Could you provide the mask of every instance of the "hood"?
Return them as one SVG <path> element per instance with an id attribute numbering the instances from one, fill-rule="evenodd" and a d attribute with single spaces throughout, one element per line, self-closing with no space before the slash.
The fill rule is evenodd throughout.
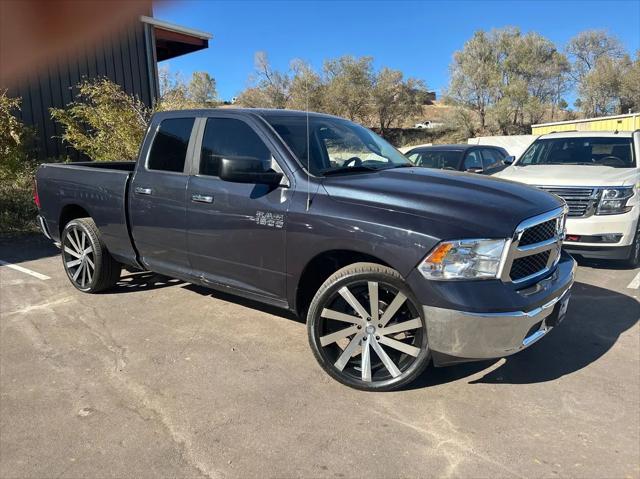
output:
<path id="1" fill-rule="evenodd" d="M 560 165 L 534 165 L 532 166 L 511 166 L 494 175 L 496 177 L 538 186 L 625 186 L 635 184 L 638 180 L 639 170 L 635 168 L 615 168 L 606 166 Z"/>
<path id="2" fill-rule="evenodd" d="M 559 198 L 538 189 L 482 175 L 414 167 L 394 169 L 377 172 L 328 177 L 324 179 L 323 184 L 329 196 L 336 201 L 370 206 L 419 216 L 426 219 L 430 234 L 442 238 L 484 237 L 491 238 L 510 237 L 520 221 L 552 210 L 564 204 Z"/>

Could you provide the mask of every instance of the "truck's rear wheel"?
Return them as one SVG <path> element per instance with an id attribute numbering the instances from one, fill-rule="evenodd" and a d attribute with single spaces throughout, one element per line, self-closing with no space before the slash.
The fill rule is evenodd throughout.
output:
<path id="1" fill-rule="evenodd" d="M 112 287 L 120 277 L 121 269 L 121 264 L 114 260 L 107 250 L 101 239 L 99 230 L 91 218 L 80 218 L 70 221 L 65 227 L 61 236 L 61 254 L 64 267 L 70 281 L 78 290 L 89 293 L 95 293 Z"/>
<path id="2" fill-rule="evenodd" d="M 421 308 L 399 273 L 393 269 L 372 263 L 357 263 L 341 269 L 327 279 L 317 292 L 310 306 L 307 318 L 309 341 L 315 357 L 326 372 L 341 383 L 362 390 L 380 391 L 396 389 L 413 381 L 427 366 L 430 355 L 427 341 L 426 326 Z"/>

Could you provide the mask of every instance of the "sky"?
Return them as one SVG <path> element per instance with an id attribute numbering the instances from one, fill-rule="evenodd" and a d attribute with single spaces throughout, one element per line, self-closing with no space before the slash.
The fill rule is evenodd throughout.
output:
<path id="1" fill-rule="evenodd" d="M 219 97 L 227 101 L 247 87 L 254 67 L 254 53 L 266 50 L 273 68 L 286 71 L 291 60 L 297 58 L 304 60 L 320 71 L 324 59 L 348 55 L 373 57 L 375 66 L 401 70 L 405 75 L 420 78 L 440 96 L 448 81 L 448 69 L 455 51 L 460 49 L 476 30 L 516 26 L 524 32 L 535 31 L 550 39 L 561 49 L 575 33 L 589 29 L 603 29 L 618 37 L 631 54 L 640 48 L 640 0 L 604 1 L 597 0 L 565 1 L 559 0 L 517 1 L 513 0 L 475 1 L 349 1 L 199 1 L 155 2 L 153 15 L 159 19 L 212 33 L 208 49 L 178 57 L 162 63 L 187 78 L 195 71 L 207 71 L 216 79 Z"/>

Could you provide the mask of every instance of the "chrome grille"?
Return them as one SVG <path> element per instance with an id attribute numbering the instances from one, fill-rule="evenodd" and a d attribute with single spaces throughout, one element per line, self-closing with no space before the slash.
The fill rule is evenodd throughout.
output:
<path id="1" fill-rule="evenodd" d="M 568 208 L 565 206 L 544 214 L 526 220 L 518 225 L 508 248 L 500 276 L 503 281 L 517 283 L 530 280 L 542 275 L 551 270 L 559 260 L 562 241 L 564 237 L 565 220 Z"/>
<path id="2" fill-rule="evenodd" d="M 524 246 L 533 244 L 548 240 L 554 237 L 557 231 L 557 223 L 558 219 L 554 217 L 554 219 L 544 222 L 529 228 L 524 231 L 519 242 L 519 246 Z"/>
<path id="3" fill-rule="evenodd" d="M 511 268 L 510 276 L 512 280 L 517 281 L 532 275 L 546 268 L 549 259 L 550 251 L 548 250 L 541 253 L 536 254 L 515 259 Z"/>
<path id="4" fill-rule="evenodd" d="M 593 212 L 597 204 L 598 192 L 598 188 L 582 187 L 568 187 L 546 186 L 538 186 L 540 189 L 558 196 L 565 200 L 569 208 L 568 217 L 581 217 L 590 216 Z"/>

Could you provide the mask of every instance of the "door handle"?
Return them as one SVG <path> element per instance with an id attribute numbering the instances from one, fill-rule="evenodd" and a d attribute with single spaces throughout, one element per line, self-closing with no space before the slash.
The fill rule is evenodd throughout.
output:
<path id="1" fill-rule="evenodd" d="M 135 187 L 134 191 L 135 191 L 136 194 L 147 195 L 151 195 L 152 193 L 152 189 L 150 188 L 139 187 Z"/>
<path id="2" fill-rule="evenodd" d="M 198 194 L 195 194 L 191 197 L 193 202 L 209 203 L 213 203 L 213 196 L 202 195 Z"/>

